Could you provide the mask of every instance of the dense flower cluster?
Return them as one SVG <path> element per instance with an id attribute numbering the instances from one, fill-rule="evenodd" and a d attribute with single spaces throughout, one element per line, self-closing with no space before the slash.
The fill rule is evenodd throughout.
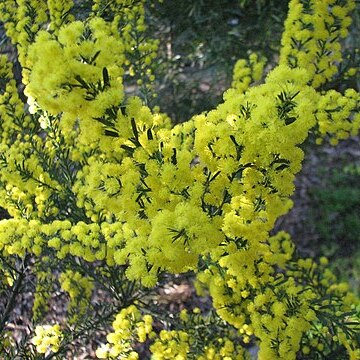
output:
<path id="1" fill-rule="evenodd" d="M 243 346 L 236 343 L 236 333 L 233 328 L 226 326 L 224 322 L 217 323 L 219 332 L 214 333 L 211 328 L 218 319 L 211 314 L 204 317 L 199 308 L 195 308 L 190 314 L 187 310 L 183 310 L 176 316 L 178 330 L 163 329 L 158 334 L 154 330 L 154 320 L 152 316 L 147 314 L 142 316 L 140 312 L 136 306 L 132 305 L 119 313 L 113 323 L 114 332 L 107 335 L 108 342 L 97 349 L 97 356 L 100 358 L 115 358 L 119 356 L 128 356 L 129 359 L 138 359 L 138 354 L 131 351 L 131 342 L 137 339 L 138 342 L 142 343 L 149 339 L 153 341 L 150 349 L 153 359 L 157 360 L 174 359 L 181 360 L 185 359 L 208 360 L 238 360 L 246 359 L 247 355 Z M 250 328 L 246 328 L 246 333 L 252 335 Z"/>
<path id="2" fill-rule="evenodd" d="M 60 330 L 60 326 L 57 324 L 53 326 L 47 325 L 41 326 L 37 326 L 35 330 L 35 336 L 32 340 L 32 343 L 35 345 L 38 352 L 44 354 L 48 352 L 58 352 L 62 339 L 62 335 Z"/>
<path id="3" fill-rule="evenodd" d="M 285 22 L 285 31 L 282 40 L 282 46 L 280 54 L 280 64 L 285 64 L 291 67 L 302 67 L 307 69 L 311 76 L 311 83 L 314 88 L 318 88 L 332 78 L 337 72 L 337 63 L 342 61 L 341 47 L 339 39 L 347 36 L 348 32 L 348 28 L 351 22 L 350 12 L 355 8 L 355 1 L 339 1 L 335 0 L 313 1 L 307 1 L 297 0 L 290 3 L 288 16 Z"/>
<path id="4" fill-rule="evenodd" d="M 251 84 L 255 82 L 260 81 L 263 75 L 264 71 L 264 67 L 266 64 L 266 59 L 262 57 L 255 53 L 251 53 L 248 59 L 239 59 L 234 66 L 232 87 L 238 92 L 243 92 L 247 90 Z"/>
<path id="5" fill-rule="evenodd" d="M 251 333 L 261 340 L 259 355 L 259 359 L 290 358 L 296 358 L 296 354 L 299 350 L 310 353 L 308 345 L 314 343 L 318 344 L 322 342 L 322 337 L 326 335 L 328 343 L 337 342 L 351 349 L 354 344 L 338 334 L 343 330 L 331 328 L 331 319 L 328 318 L 329 323 L 325 325 L 320 325 L 331 312 L 339 314 L 343 313 L 354 314 L 345 320 L 355 332 L 358 325 L 356 321 L 358 313 L 352 313 L 353 307 L 357 300 L 348 290 L 347 284 L 338 284 L 333 274 L 326 268 L 327 260 L 323 257 L 318 264 L 311 259 L 297 259 L 294 253 L 294 247 L 289 236 L 285 233 L 281 232 L 275 236 L 271 237 L 268 244 L 263 244 L 258 250 L 255 264 L 250 260 L 255 256 L 243 249 L 243 258 L 238 257 L 237 264 L 238 272 L 224 272 L 223 267 L 231 255 L 226 256 L 218 263 L 214 263 L 203 272 L 198 274 L 199 287 L 205 286 L 210 290 L 215 306 L 220 316 L 239 330 L 251 329 Z M 248 272 L 249 266 L 256 276 L 250 277 L 239 275 Z M 357 349 L 350 354 L 354 360 L 359 353 Z M 248 342 L 246 337 L 243 342 Z"/>
<path id="6" fill-rule="evenodd" d="M 0 221 L 1 272 L 5 285 L 14 289 L 18 279 L 9 281 L 9 270 L 4 266 L 32 256 L 37 279 L 34 312 L 41 321 L 41 309 L 47 307 L 47 298 L 41 295 L 59 288 L 69 295 L 69 324 L 76 324 L 86 315 L 97 277 L 102 279 L 101 285 L 113 294 L 119 310 L 106 343 L 96 353 L 99 358 L 140 358 L 134 344 L 147 342 L 154 359 L 243 359 L 247 356 L 243 345 L 257 340 L 260 359 L 295 359 L 297 355 L 325 356 L 337 350 L 346 351 L 351 359 L 358 358 L 360 349 L 355 336 L 359 326 L 356 298 L 326 268 L 326 260 L 297 259 L 288 234 L 269 235 L 277 219 L 290 209 L 295 176 L 301 168 L 304 153 L 300 146 L 312 131 L 333 143 L 357 133 L 360 127 L 359 93 L 349 88 L 343 93 L 317 90 L 337 72 L 336 64 L 341 61 L 340 38 L 346 36 L 354 1 L 308 1 L 292 0 L 283 38 L 279 65 L 263 76 L 265 60 L 253 54 L 235 65 L 233 86 L 224 95 L 224 101 L 215 109 L 172 127 L 170 119 L 146 104 L 153 79 L 151 68 L 157 45 L 155 40 L 145 40 L 144 1 L 94 1 L 89 18 L 77 21 L 71 13 L 73 1 L 51 1 L 38 7 L 30 0 L 16 1 L 6 0 L 0 6 L 0 13 L 6 24 L 7 34 L 18 47 L 28 105 L 24 107 L 18 95 L 10 65 L 5 56 L 0 57 L 0 76 L 6 85 L 0 93 L 0 206 L 6 208 L 12 218 Z M 178 326 L 155 328 L 154 317 L 133 303 L 162 280 L 166 273 L 177 274 L 189 271 L 196 272 L 198 292 L 209 291 L 216 312 L 212 326 L 223 328 L 221 334 L 201 334 L 206 325 L 203 315 L 180 313 Z M 34 340 L 38 352 L 59 352 L 62 336 L 58 326 L 37 328 Z M 125 96 L 123 78 L 135 75 L 144 99 Z M 263 77 L 265 83 L 252 86 Z"/>
<path id="7" fill-rule="evenodd" d="M 150 315 L 146 315 L 142 318 L 139 310 L 133 305 L 122 310 L 116 317 L 113 323 L 114 332 L 107 335 L 107 343 L 97 349 L 96 354 L 98 358 L 103 359 L 120 357 L 121 358 L 125 358 L 131 360 L 135 360 L 139 359 L 138 355 L 139 354 L 132 349 L 132 343 L 135 338 L 138 338 L 138 341 L 142 343 L 145 342 L 148 336 L 154 337 L 154 333 L 152 327 L 152 318 Z"/>

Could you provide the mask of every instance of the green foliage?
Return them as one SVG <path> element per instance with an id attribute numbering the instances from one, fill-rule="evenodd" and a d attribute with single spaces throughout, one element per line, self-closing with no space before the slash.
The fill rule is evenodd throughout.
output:
<path id="1" fill-rule="evenodd" d="M 319 250 L 316 250 L 318 254 L 323 254 L 331 259 L 332 266 L 335 272 L 344 280 L 348 279 L 352 282 L 354 290 L 358 292 L 360 281 L 360 263 L 359 261 L 360 251 L 360 167 L 356 163 L 354 163 L 341 167 L 336 167 L 329 172 L 329 169 L 323 169 L 322 176 L 325 180 L 323 186 L 312 189 L 313 206 L 312 217 L 314 223 L 315 229 L 319 236 L 318 242 Z"/>
<path id="2" fill-rule="evenodd" d="M 317 205 L 320 216 L 318 217 L 317 230 L 325 242 L 336 244 L 336 248 L 335 252 L 339 255 L 344 254 L 349 254 L 356 249 L 359 244 L 360 238 L 360 220 L 359 216 L 360 210 L 360 178 L 359 167 L 353 166 L 348 166 L 342 169 L 340 169 L 326 170 L 326 180 L 323 187 L 314 190 L 314 200 Z"/>
<path id="3" fill-rule="evenodd" d="M 209 0 L 193 1 L 188 0 L 177 2 L 175 7 L 173 1 L 165 0 L 163 3 L 149 9 L 148 16 L 157 38 L 160 39 L 159 56 L 157 67 L 158 81 L 157 90 L 159 97 L 158 103 L 176 122 L 188 120 L 192 115 L 212 108 L 218 104 L 221 99 L 222 92 L 228 87 L 231 82 L 232 69 L 237 59 L 247 57 L 249 51 L 253 51 L 266 57 L 269 61 L 274 62 L 274 57 L 279 51 L 279 42 L 283 28 L 283 24 L 288 8 L 288 1 L 271 0 L 243 1 L 222 0 L 218 1 Z"/>

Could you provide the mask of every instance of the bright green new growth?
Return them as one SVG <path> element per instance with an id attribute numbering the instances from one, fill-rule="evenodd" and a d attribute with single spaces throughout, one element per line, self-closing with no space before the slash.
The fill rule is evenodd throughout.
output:
<path id="1" fill-rule="evenodd" d="M 290 237 L 284 233 L 268 236 L 276 220 L 290 209 L 295 176 L 299 172 L 304 155 L 300 147 L 312 131 L 334 143 L 360 131 L 359 93 L 350 88 L 342 94 L 334 90 L 322 91 L 320 87 L 331 80 L 341 59 L 340 39 L 346 36 L 354 1 L 291 1 L 282 42 L 279 65 L 269 72 L 263 84 L 250 87 L 251 82 L 260 81 L 265 61 L 253 54 L 236 64 L 232 87 L 224 95 L 224 102 L 215 109 L 173 127 L 167 116 L 145 105 L 153 79 L 151 67 L 155 57 L 157 42 L 145 37 L 144 1 L 94 1 L 91 13 L 85 21 L 76 21 L 71 13 L 72 1 L 5 0 L 0 6 L 7 33 L 18 49 L 27 99 L 25 106 L 19 98 L 10 63 L 5 56 L 0 57 L 1 79 L 5 85 L 0 94 L 1 135 L 0 140 L 0 206 L 7 210 L 12 218 L 0 221 L 0 269 L 3 293 L 15 294 L 30 264 L 36 283 L 33 321 L 44 324 L 50 294 L 59 287 L 69 296 L 68 317 L 63 325 L 37 327 L 32 341 L 38 352 L 64 354 L 68 345 L 84 335 L 78 325 L 85 322 L 96 330 L 101 323 L 111 323 L 117 315 L 106 343 L 96 351 L 99 358 L 140 358 L 134 345 L 148 341 L 153 359 L 245 359 L 248 355 L 241 343 L 257 342 L 260 359 L 324 358 L 337 354 L 356 360 L 359 356 L 357 299 L 349 292 L 346 284 L 339 284 L 326 266 L 327 260 L 297 259 Z M 208 314 L 174 314 L 181 319 L 158 332 L 153 328 L 157 315 L 150 316 L 150 304 L 143 301 L 143 297 L 163 285 L 167 275 L 194 271 L 198 293 L 210 292 L 215 312 Z M 99 312 L 91 301 L 92 291 L 98 285 L 111 294 L 113 302 L 107 311 Z M 123 74 L 136 75 L 144 99 L 125 96 Z M 13 341 L 5 331 L 9 313 L 5 312 L 0 323 L 1 352 L 14 356 Z M 219 330 L 210 334 L 200 330 L 210 326 Z M 87 318 L 93 311 L 100 317 L 92 322 Z"/>

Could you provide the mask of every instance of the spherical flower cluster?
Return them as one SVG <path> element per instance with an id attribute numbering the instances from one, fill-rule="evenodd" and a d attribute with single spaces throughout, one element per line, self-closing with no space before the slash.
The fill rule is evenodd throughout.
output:
<path id="1" fill-rule="evenodd" d="M 13 69 L 6 55 L 0 55 L 0 77 L 6 85 L 1 89 L 0 96 L 0 106 L 1 120 L 0 124 L 1 132 L 1 144 L 8 145 L 13 141 L 22 130 L 22 127 L 27 127 L 32 128 L 34 125 L 28 115 L 24 114 L 23 108 L 23 104 L 19 98 L 17 91 L 16 81 L 13 77 Z"/>
<path id="2" fill-rule="evenodd" d="M 35 330 L 35 337 L 32 338 L 32 342 L 36 347 L 37 353 L 45 354 L 49 352 L 54 352 L 55 354 L 59 350 L 63 336 L 60 329 L 60 327 L 57 323 L 56 325 L 47 325 L 37 326 Z"/>
<path id="3" fill-rule="evenodd" d="M 317 139 L 317 143 L 321 143 L 324 138 L 329 140 L 332 145 L 336 145 L 339 141 L 347 138 L 350 136 L 354 136 L 358 133 L 360 125 L 360 115 L 358 111 L 360 104 L 360 94 L 353 89 L 347 89 L 344 94 L 342 94 L 334 90 L 330 90 L 323 95 L 319 103 L 316 118 L 317 116 L 319 138 Z"/>
<path id="4" fill-rule="evenodd" d="M 122 67 L 125 60 L 123 52 L 124 51 L 122 42 L 114 37 L 108 24 L 100 18 L 93 18 L 86 24 L 77 20 L 60 28 L 58 36 L 51 35 L 51 33 L 44 31 L 39 32 L 35 43 L 30 46 L 25 65 L 27 69 L 31 69 L 29 75 L 24 80 L 27 86 L 25 93 L 44 110 L 53 115 L 64 113 L 75 119 L 80 118 L 84 121 L 95 118 L 99 118 L 104 115 L 106 109 L 119 105 L 123 98 L 123 89 L 121 77 L 123 73 Z"/>
<path id="5" fill-rule="evenodd" d="M 49 28 L 56 33 L 58 32 L 59 28 L 67 22 L 74 21 L 74 16 L 70 12 L 75 3 L 71 0 L 49 0 L 48 5 L 50 21 Z"/>
<path id="6" fill-rule="evenodd" d="M 125 308 L 118 313 L 113 323 L 114 332 L 107 334 L 107 340 L 108 342 L 97 349 L 96 356 L 101 359 L 124 357 L 131 360 L 135 360 L 139 359 L 137 352 L 133 351 L 132 344 L 135 339 L 142 343 L 145 342 L 148 337 L 152 337 L 156 334 L 153 331 L 152 324 L 153 320 L 150 315 L 144 315 L 142 318 L 140 312 L 133 304 L 132 306 Z"/>
<path id="7" fill-rule="evenodd" d="M 288 234 L 281 232 L 275 236 L 271 237 L 268 244 L 263 244 L 262 255 L 257 254 L 257 259 L 252 278 L 246 273 L 248 266 L 253 266 L 249 250 L 243 249 L 242 254 L 244 265 L 240 264 L 240 255 L 237 259 L 237 274 L 230 266 L 230 256 L 222 258 L 219 264 L 215 263 L 205 271 L 198 274 L 199 288 L 205 283 L 213 299 L 214 305 L 219 315 L 229 323 L 240 330 L 244 337 L 244 342 L 248 341 L 248 334 L 253 335 L 260 339 L 259 348 L 259 359 L 295 359 L 298 351 L 303 347 L 308 351 L 307 346 L 311 346 L 313 340 L 321 341 L 323 333 L 309 330 L 322 324 L 331 307 L 333 312 L 342 317 L 351 316 L 347 321 L 350 327 L 357 326 L 357 313 L 352 311 L 352 304 L 359 302 L 349 291 L 347 287 L 336 282 L 336 277 L 326 268 L 327 258 L 321 258 L 319 264 L 310 259 L 296 259 L 293 245 Z M 337 334 L 341 329 L 334 326 L 334 319 L 328 318 L 327 326 L 332 328 L 333 336 L 330 341 L 341 345 Z M 349 338 L 345 346 L 350 348 L 355 346 Z"/>
<path id="8" fill-rule="evenodd" d="M 170 331 L 162 330 L 159 335 L 159 337 L 150 348 L 154 359 L 158 360 L 173 359 L 180 360 L 184 360 L 188 357 L 186 355 L 189 351 L 189 346 L 188 342 L 189 338 L 188 334 L 184 331 L 176 331 L 174 330 Z"/>
<path id="9" fill-rule="evenodd" d="M 308 1 L 292 0 L 289 4 L 289 13 L 285 23 L 285 30 L 282 37 L 280 57 L 280 64 L 285 64 L 291 67 L 305 67 L 312 75 L 311 83 L 316 89 L 324 84 L 334 76 L 337 72 L 337 64 L 342 61 L 340 39 L 346 37 L 348 33 L 348 28 L 351 23 L 351 18 L 348 14 L 355 8 L 355 1 L 351 1 L 339 2 L 335 0 L 328 0 L 320 1 L 312 0 Z"/>
<path id="10" fill-rule="evenodd" d="M 232 87 L 238 92 L 242 93 L 246 91 L 252 83 L 260 81 L 263 75 L 265 64 L 266 66 L 266 59 L 262 57 L 255 53 L 251 53 L 248 59 L 240 59 L 235 63 L 233 72 L 233 76 Z"/>
<path id="11" fill-rule="evenodd" d="M 40 2 L 36 0 L 20 0 L 16 2 L 12 0 L 5 0 L 0 2 L 0 13 L 3 18 L 4 16 L 4 25 L 7 35 L 11 40 L 13 44 L 17 46 L 19 60 L 22 64 L 25 61 L 27 53 L 27 48 L 34 40 L 37 33 L 48 21 L 47 6 L 47 2 Z"/>
<path id="12" fill-rule="evenodd" d="M 236 333 L 233 328 L 229 327 L 220 329 L 216 327 L 220 319 L 212 314 L 202 314 L 200 308 L 194 308 L 191 313 L 185 309 L 176 315 L 176 322 L 175 329 L 171 330 L 165 329 L 161 330 L 157 336 L 153 338 L 153 342 L 150 348 L 152 354 L 152 358 L 157 359 L 202 360 L 243 360 L 248 359 L 248 355 L 245 351 L 244 347 L 237 342 L 236 337 Z M 249 327 L 245 330 L 251 335 L 251 330 Z"/>

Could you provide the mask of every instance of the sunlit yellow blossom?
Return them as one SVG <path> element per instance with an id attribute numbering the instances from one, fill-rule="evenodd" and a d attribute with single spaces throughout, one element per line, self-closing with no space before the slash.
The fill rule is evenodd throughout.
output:
<path id="1" fill-rule="evenodd" d="M 50 325 L 37 326 L 35 330 L 35 337 L 32 338 L 32 342 L 36 347 L 36 352 L 44 354 L 49 351 L 56 353 L 59 349 L 63 336 L 60 330 L 60 326 L 56 324 L 52 326 Z"/>

